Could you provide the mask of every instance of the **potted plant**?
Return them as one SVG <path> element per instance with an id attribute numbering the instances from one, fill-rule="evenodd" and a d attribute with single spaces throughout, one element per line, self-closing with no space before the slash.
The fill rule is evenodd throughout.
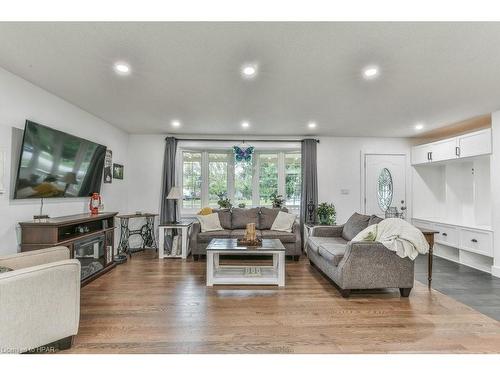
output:
<path id="1" fill-rule="evenodd" d="M 227 196 L 226 193 L 221 193 L 217 195 L 219 199 L 217 203 L 218 203 L 220 209 L 230 209 L 232 208 L 232 204 L 230 200 Z"/>
<path id="2" fill-rule="evenodd" d="M 317 210 L 317 214 L 319 219 L 319 223 L 323 225 L 335 225 L 336 223 L 336 212 L 335 207 L 333 204 L 324 202 L 319 204 Z"/>
<path id="3" fill-rule="evenodd" d="M 270 196 L 273 208 L 282 208 L 284 203 L 285 203 L 285 200 L 282 195 L 277 195 L 276 193 L 272 193 Z"/>

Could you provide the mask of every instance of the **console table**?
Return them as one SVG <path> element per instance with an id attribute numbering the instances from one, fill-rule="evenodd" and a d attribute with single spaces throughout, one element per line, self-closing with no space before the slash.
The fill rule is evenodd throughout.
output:
<path id="1" fill-rule="evenodd" d="M 116 217 L 120 219 L 120 225 L 121 231 L 120 236 L 120 240 L 118 249 L 119 253 L 124 253 L 130 255 L 134 252 L 141 251 L 147 249 L 157 249 L 154 224 L 155 218 L 159 214 L 145 213 L 141 213 L 139 214 L 131 214 L 119 215 Z M 142 248 L 130 248 L 129 238 L 134 235 L 140 235 L 142 239 Z M 138 219 L 139 218 L 145 219 L 147 222 L 138 229 L 131 230 L 129 226 L 129 219 Z"/>
<path id="2" fill-rule="evenodd" d="M 64 246 L 69 248 L 71 257 L 79 260 L 82 266 L 81 280 L 82 286 L 95 279 L 116 266 L 113 258 L 114 252 L 114 219 L 118 212 L 106 212 L 93 215 L 89 213 L 20 222 L 21 232 L 21 252 L 36 250 L 56 246 Z"/>

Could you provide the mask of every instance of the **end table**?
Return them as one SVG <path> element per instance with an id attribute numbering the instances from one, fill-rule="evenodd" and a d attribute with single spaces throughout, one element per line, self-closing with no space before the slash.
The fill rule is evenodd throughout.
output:
<path id="1" fill-rule="evenodd" d="M 175 223 L 166 223 L 159 225 L 159 248 L 158 253 L 160 259 L 165 258 L 181 258 L 185 260 L 189 254 L 189 237 L 190 233 L 194 220 L 188 219 L 184 219 L 179 222 Z M 165 253 L 164 244 L 165 246 L 165 235 L 168 230 L 174 230 L 176 229 L 181 231 L 181 247 L 182 251 L 181 254 L 169 255 Z"/>

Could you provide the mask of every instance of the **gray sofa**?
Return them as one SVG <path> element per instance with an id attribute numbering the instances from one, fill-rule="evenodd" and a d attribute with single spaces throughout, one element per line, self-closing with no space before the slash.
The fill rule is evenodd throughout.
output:
<path id="1" fill-rule="evenodd" d="M 370 225 L 380 222 L 382 219 L 376 216 L 363 215 L 356 213 L 343 225 L 335 226 L 314 227 L 307 243 L 307 254 L 311 264 L 317 268 L 336 284 L 344 298 L 348 298 L 351 290 L 362 289 L 399 288 L 402 297 L 408 297 L 414 283 L 414 262 L 408 258 L 402 258 L 378 242 L 351 242 L 355 235 Z"/>
<path id="2" fill-rule="evenodd" d="M 291 233 L 271 230 L 271 227 L 280 209 L 274 209 L 262 207 L 248 209 L 234 208 L 230 210 L 215 210 L 219 215 L 220 222 L 223 229 L 219 231 L 201 232 L 200 223 L 196 220 L 192 228 L 190 238 L 190 247 L 194 260 L 198 260 L 201 255 L 206 255 L 206 248 L 211 239 L 216 238 L 243 238 L 246 226 L 249 223 L 255 223 L 257 227 L 257 236 L 261 238 L 280 239 L 286 249 L 286 256 L 293 256 L 294 260 L 298 261 L 302 253 L 301 240 L 300 225 L 296 222 Z M 287 211 L 285 207 L 282 211 Z"/>

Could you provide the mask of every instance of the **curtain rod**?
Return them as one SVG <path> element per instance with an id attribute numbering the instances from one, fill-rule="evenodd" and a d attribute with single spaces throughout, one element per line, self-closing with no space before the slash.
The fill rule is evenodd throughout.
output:
<path id="1" fill-rule="evenodd" d="M 280 140 L 258 139 L 207 139 L 185 138 L 176 138 L 177 141 L 193 141 L 202 142 L 206 141 L 217 142 L 249 142 L 247 141 L 254 142 L 288 142 L 286 143 L 295 142 L 300 142 L 303 140 Z M 316 143 L 320 143 L 320 139 L 315 139 Z"/>

